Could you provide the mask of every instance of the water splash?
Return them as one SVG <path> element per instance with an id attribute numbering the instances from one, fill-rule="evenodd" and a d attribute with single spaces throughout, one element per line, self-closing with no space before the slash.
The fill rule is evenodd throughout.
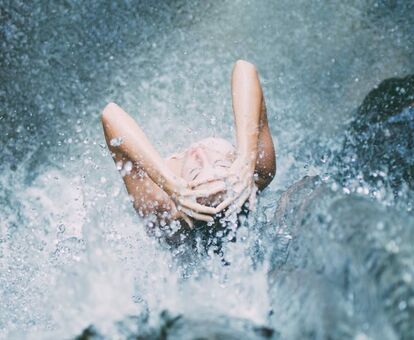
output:
<path id="1" fill-rule="evenodd" d="M 412 304 L 408 287 L 413 274 L 405 267 L 412 257 L 406 242 L 394 235 L 394 231 L 412 230 L 405 213 L 383 211 L 383 204 L 394 205 L 387 186 L 376 188 L 377 203 L 356 200 L 351 192 L 366 196 L 366 188 L 356 176 L 356 186 L 344 186 L 350 192 L 335 206 L 336 196 L 317 196 L 322 207 L 289 211 L 275 205 L 284 190 L 306 175 L 331 174 L 332 156 L 341 146 L 342 130 L 365 95 L 383 79 L 414 72 L 412 64 L 413 47 L 412 4 L 363 1 L 345 2 L 271 1 L 176 2 L 154 6 L 146 2 L 89 2 L 85 4 L 16 1 L 3 7 L 2 56 L 1 122 L 0 183 L 0 338 L 69 338 L 91 325 L 110 338 L 123 328 L 139 334 L 149 327 L 159 334 L 167 322 L 158 316 L 167 308 L 173 316 L 183 314 L 181 326 L 196 332 L 203 322 L 218 330 L 226 319 L 236 331 L 253 329 L 252 323 L 276 329 L 272 336 L 299 335 L 312 338 L 335 334 L 339 337 L 378 338 L 375 328 L 388 338 L 408 336 Z M 137 217 L 104 143 L 98 115 L 107 102 L 116 101 L 137 119 L 164 156 L 209 135 L 233 138 L 229 80 L 232 62 L 241 57 L 257 63 L 265 93 L 271 129 L 277 145 L 278 177 L 262 197 L 257 212 L 237 236 L 238 241 L 225 243 L 224 255 L 230 266 L 223 265 L 222 255 L 211 252 L 183 262 L 186 249 L 172 249 L 145 234 L 143 222 Z M 386 231 L 366 235 L 347 222 L 360 217 L 365 229 Z M 296 203 L 313 198 L 312 190 L 296 196 L 290 189 Z M 343 192 L 342 181 L 330 183 L 336 194 Z M 274 212 L 287 218 L 275 223 Z M 339 319 L 341 328 L 336 333 L 335 324 Z M 128 171 L 129 165 L 122 164 L 120 170 Z M 376 318 L 366 317 L 379 309 Z M 356 280 L 347 286 L 347 277 Z M 386 170 L 377 177 L 388 177 Z M 365 297 L 361 292 L 374 291 Z"/>

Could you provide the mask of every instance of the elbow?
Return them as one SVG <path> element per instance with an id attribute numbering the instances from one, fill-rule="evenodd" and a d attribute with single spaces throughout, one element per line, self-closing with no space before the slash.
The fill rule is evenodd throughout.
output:
<path id="1" fill-rule="evenodd" d="M 113 102 L 111 102 L 106 105 L 101 114 L 101 120 L 102 124 L 104 124 L 108 123 L 113 115 L 119 110 L 119 106 Z"/>
<path id="2" fill-rule="evenodd" d="M 242 59 L 238 59 L 235 63 L 235 68 L 236 68 L 246 69 L 257 72 L 256 67 L 254 64 Z"/>

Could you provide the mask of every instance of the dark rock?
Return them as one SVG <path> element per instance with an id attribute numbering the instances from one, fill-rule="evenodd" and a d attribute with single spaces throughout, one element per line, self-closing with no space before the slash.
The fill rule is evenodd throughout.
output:
<path id="1" fill-rule="evenodd" d="M 414 270 L 411 264 L 414 250 L 414 218 L 364 197 L 353 194 L 349 195 L 331 190 L 316 177 L 308 177 L 290 187 L 280 198 L 274 220 L 271 227 L 279 229 L 272 243 L 273 248 L 268 279 L 272 311 L 271 325 L 280 331 L 283 338 L 320 339 L 340 339 L 355 338 L 359 335 L 365 335 L 369 338 L 410 339 L 414 331 L 412 320 L 414 319 L 414 290 L 412 284 Z"/>
<path id="2" fill-rule="evenodd" d="M 271 328 L 257 325 L 248 320 L 233 318 L 227 316 L 207 314 L 201 312 L 196 316 L 173 315 L 167 311 L 163 311 L 160 315 L 158 326 L 149 326 L 148 321 L 138 317 L 128 317 L 120 321 L 116 322 L 117 338 L 140 340 L 143 339 L 162 340 L 166 339 L 173 340 L 213 339 L 234 340 L 244 339 L 248 340 L 271 339 L 279 339 L 278 333 Z M 94 326 L 90 326 L 82 332 L 83 333 L 74 339 L 79 340 L 101 340 L 113 338 L 114 334 L 108 335 L 103 335 Z"/>
<path id="3" fill-rule="evenodd" d="M 414 74 L 403 78 L 393 78 L 385 80 L 367 95 L 362 104 L 358 109 L 356 117 L 349 127 L 342 150 L 337 159 L 339 172 L 345 180 L 361 175 L 365 181 L 374 186 L 385 184 L 390 186 L 397 198 L 399 190 L 406 186 L 414 190 Z"/>

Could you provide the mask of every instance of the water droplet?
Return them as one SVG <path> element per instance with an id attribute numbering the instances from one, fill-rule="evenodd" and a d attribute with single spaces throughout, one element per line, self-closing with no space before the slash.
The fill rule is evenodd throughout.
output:
<path id="1" fill-rule="evenodd" d="M 404 273 L 403 273 L 402 277 L 405 282 L 407 283 L 411 283 L 412 281 L 412 275 L 410 273 L 406 272 Z"/>
<path id="2" fill-rule="evenodd" d="M 355 340 L 369 340 L 370 338 L 364 333 L 359 333 L 355 336 Z"/>
<path id="3" fill-rule="evenodd" d="M 406 301 L 400 301 L 398 305 L 398 307 L 401 311 L 402 310 L 406 309 L 407 305 Z"/>
<path id="4" fill-rule="evenodd" d="M 129 174 L 131 171 L 133 166 L 131 161 L 127 161 L 124 165 L 124 170 Z"/>
<path id="5" fill-rule="evenodd" d="M 123 142 L 123 138 L 121 137 L 114 137 L 116 138 L 112 138 L 110 141 L 110 145 L 113 146 L 120 146 Z"/>
<path id="6" fill-rule="evenodd" d="M 399 252 L 399 248 L 397 244 L 394 240 L 391 240 L 391 241 L 387 243 L 385 247 L 388 252 L 393 253 L 397 253 Z"/>

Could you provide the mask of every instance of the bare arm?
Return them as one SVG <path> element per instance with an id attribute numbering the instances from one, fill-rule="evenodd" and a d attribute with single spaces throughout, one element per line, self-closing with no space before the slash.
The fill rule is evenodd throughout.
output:
<path id="1" fill-rule="evenodd" d="M 255 181 L 260 191 L 273 180 L 276 170 L 275 152 L 271 134 L 268 125 L 265 103 L 258 74 L 254 65 L 246 61 L 238 60 L 234 67 L 232 77 L 232 93 L 233 109 L 236 128 L 237 156 L 245 161 L 257 176 Z"/>
<path id="2" fill-rule="evenodd" d="M 108 145 L 111 149 L 115 149 L 128 157 L 133 162 L 138 164 L 141 169 L 142 167 L 154 183 L 155 183 L 167 193 L 172 194 L 175 186 L 185 185 L 166 165 L 164 161 L 157 151 L 149 141 L 143 131 L 133 119 L 123 110 L 117 105 L 113 103 L 109 103 L 105 108 L 102 115 L 102 120 Z"/>
<path id="3" fill-rule="evenodd" d="M 123 126 L 129 121 L 130 117 L 127 117 L 127 113 L 114 103 L 110 103 L 104 109 L 101 117 L 105 138 L 109 149 L 118 169 L 122 168 L 127 170 L 122 171 L 123 179 L 127 190 L 133 201 L 133 205 L 137 212 L 142 216 L 147 216 L 153 212 L 158 216 L 171 216 L 174 209 L 174 204 L 166 192 L 159 187 L 148 175 L 143 168 L 130 157 L 123 145 L 124 139 L 123 135 L 124 131 Z"/>
<path id="4" fill-rule="evenodd" d="M 249 199 L 249 208 L 253 208 L 257 189 L 262 190 L 271 182 L 275 175 L 276 167 L 275 151 L 272 138 L 268 124 L 265 104 L 258 74 L 254 65 L 246 61 L 238 60 L 235 64 L 232 75 L 232 97 L 234 117 L 236 128 L 237 153 L 236 158 L 226 175 L 229 195 L 216 209 L 220 211 L 229 207 L 225 214 L 227 216 L 239 211 L 245 202 Z M 209 180 L 194 181 L 193 187 Z"/>
<path id="5" fill-rule="evenodd" d="M 246 61 L 238 60 L 234 66 L 232 76 L 232 96 L 234 117 L 236 128 L 237 156 L 229 170 L 227 182 L 231 188 L 229 197 L 217 206 L 218 211 L 229 207 L 224 216 L 231 215 L 240 211 L 245 202 L 249 200 L 249 209 L 253 208 L 257 189 L 262 190 L 269 184 L 275 175 L 276 167 L 274 147 L 267 121 L 266 109 L 258 75 L 254 65 Z"/>
<path id="6" fill-rule="evenodd" d="M 126 159 L 133 163 L 132 176 L 125 176 L 124 180 L 128 191 L 134 198 L 134 206 L 143 207 L 144 214 L 150 212 L 159 213 L 163 211 L 172 212 L 175 217 L 179 215 L 174 211 L 176 207 L 187 216 L 181 215 L 190 225 L 189 216 L 206 221 L 212 221 L 211 217 L 203 214 L 214 214 L 217 210 L 196 203 L 196 195 L 206 195 L 204 191 L 189 190 L 186 180 L 176 176 L 161 157 L 138 125 L 127 113 L 114 103 L 110 103 L 105 108 L 102 115 L 102 121 L 107 143 L 113 155 L 115 161 Z M 146 200 L 148 202 L 140 202 Z"/>

